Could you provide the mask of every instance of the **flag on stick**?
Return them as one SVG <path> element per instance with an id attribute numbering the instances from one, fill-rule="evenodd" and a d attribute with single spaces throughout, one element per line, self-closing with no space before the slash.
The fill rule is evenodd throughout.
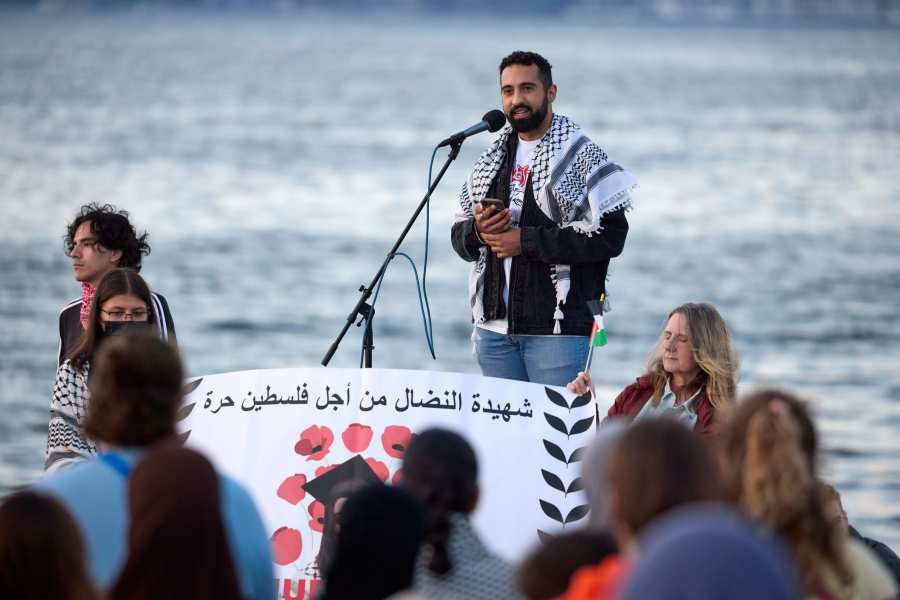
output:
<path id="1" fill-rule="evenodd" d="M 591 335 L 591 345 L 594 347 L 601 347 L 607 345 L 607 338 L 602 315 L 594 315 L 594 322 Z"/>
<path id="2" fill-rule="evenodd" d="M 589 373 L 593 357 L 594 348 L 605 346 L 607 343 L 607 338 L 602 316 L 605 298 L 605 292 L 598 300 L 593 300 L 586 302 L 594 318 L 591 334 L 589 340 L 589 352 L 584 371 Z"/>
<path id="3" fill-rule="evenodd" d="M 601 347 L 607 345 L 607 337 L 602 314 L 602 301 L 589 301 L 588 304 L 594 317 L 594 321 L 590 337 L 591 347 Z"/>

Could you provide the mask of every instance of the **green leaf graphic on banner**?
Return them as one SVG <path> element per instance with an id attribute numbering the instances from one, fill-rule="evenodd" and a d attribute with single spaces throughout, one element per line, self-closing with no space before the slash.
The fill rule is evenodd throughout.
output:
<path id="1" fill-rule="evenodd" d="M 558 406 L 559 406 L 568 410 L 570 408 L 568 404 L 562 395 L 555 391 L 549 388 L 545 387 L 545 392 L 550 401 Z"/>
<path id="2" fill-rule="evenodd" d="M 569 435 L 568 430 L 564 422 L 559 418 L 555 416 L 548 413 L 544 413 L 546 419 L 548 423 L 551 427 L 567 436 Z"/>
<path id="3" fill-rule="evenodd" d="M 590 417 L 577 421 L 573 426 L 568 435 L 574 435 L 578 434 L 583 433 L 589 429 L 594 420 L 594 415 L 590 416 Z"/>
<path id="4" fill-rule="evenodd" d="M 571 523 L 581 519 L 588 513 L 589 509 L 589 505 L 585 504 L 576 507 L 572 509 L 566 517 L 565 524 Z"/>
<path id="5" fill-rule="evenodd" d="M 568 464 L 565 455 L 559 446 L 551 442 L 546 440 L 542 440 L 545 448 L 550 455 L 560 461 L 564 463 Z"/>
<path id="6" fill-rule="evenodd" d="M 539 539 L 541 543 L 546 544 L 556 537 L 552 535 L 539 529 L 538 528 L 537 532 Z"/>
<path id="7" fill-rule="evenodd" d="M 578 448 L 572 453 L 567 461 L 566 460 L 567 465 L 572 463 L 579 462 L 582 458 L 584 448 Z"/>
<path id="8" fill-rule="evenodd" d="M 545 515 L 554 520 L 562 524 L 564 524 L 563 518 L 561 513 L 558 508 L 554 505 L 544 500 L 540 500 L 540 505 Z"/>
<path id="9" fill-rule="evenodd" d="M 544 479 L 546 483 L 555 489 L 561 492 L 565 493 L 566 489 L 561 479 L 556 475 L 551 472 L 542 469 L 541 471 Z"/>
<path id="10" fill-rule="evenodd" d="M 591 399 L 590 395 L 590 391 L 574 399 L 571 406 L 571 409 L 578 408 L 587 405 Z"/>
<path id="11" fill-rule="evenodd" d="M 572 481 L 568 487 L 565 492 L 567 495 L 574 492 L 579 491 L 583 489 L 583 483 L 580 477 Z"/>
<path id="12" fill-rule="evenodd" d="M 186 442 L 189 437 L 191 433 L 191 431 L 187 431 L 185 432 L 177 435 L 176 439 L 177 439 L 178 443 L 182 444 L 186 443 Z"/>
<path id="13" fill-rule="evenodd" d="M 190 415 L 196 403 L 192 403 L 187 405 L 186 405 L 179 408 L 176 414 L 176 422 L 180 422 L 186 418 Z"/>

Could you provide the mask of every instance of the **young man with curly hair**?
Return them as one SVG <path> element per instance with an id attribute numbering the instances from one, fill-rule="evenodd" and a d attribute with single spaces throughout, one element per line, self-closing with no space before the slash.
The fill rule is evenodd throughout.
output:
<path id="1" fill-rule="evenodd" d="M 72 261 L 75 279 L 82 284 L 82 295 L 64 306 L 59 317 L 59 341 L 58 364 L 61 364 L 82 334 L 89 319 L 89 311 L 93 294 L 97 284 L 107 272 L 118 267 L 130 268 L 140 273 L 142 258 L 150 253 L 146 232 L 139 236 L 129 220 L 127 212 L 110 205 L 89 204 L 83 206 L 72 222 L 68 224 L 65 239 L 66 252 Z M 152 308 L 158 333 L 161 339 L 175 342 L 174 322 L 165 298 L 160 294 L 152 293 Z"/>

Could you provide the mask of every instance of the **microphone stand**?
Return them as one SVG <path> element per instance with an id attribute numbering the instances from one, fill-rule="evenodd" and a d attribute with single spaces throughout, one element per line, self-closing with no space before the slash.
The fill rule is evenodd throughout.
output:
<path id="1" fill-rule="evenodd" d="M 372 368 L 372 355 L 374 347 L 373 324 L 375 313 L 374 307 L 367 302 L 378 283 L 383 277 L 390 261 L 400 246 L 452 162 L 457 158 L 464 139 L 450 141 L 450 151 L 445 162 L 423 198 L 368 286 L 360 286 L 361 297 L 349 314 L 341 330 L 321 361 L 322 366 L 327 366 L 332 358 L 345 335 L 358 316 L 360 319 L 356 326 L 365 325 L 363 337 L 363 362 L 364 368 Z"/>

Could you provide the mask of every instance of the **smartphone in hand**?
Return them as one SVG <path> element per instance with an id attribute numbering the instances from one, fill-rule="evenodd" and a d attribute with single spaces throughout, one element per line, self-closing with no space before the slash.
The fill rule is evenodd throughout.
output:
<path id="1" fill-rule="evenodd" d="M 484 198 L 480 203 L 482 207 L 482 210 L 486 210 L 489 207 L 493 207 L 495 214 L 500 212 L 506 208 L 502 200 L 495 198 Z"/>

